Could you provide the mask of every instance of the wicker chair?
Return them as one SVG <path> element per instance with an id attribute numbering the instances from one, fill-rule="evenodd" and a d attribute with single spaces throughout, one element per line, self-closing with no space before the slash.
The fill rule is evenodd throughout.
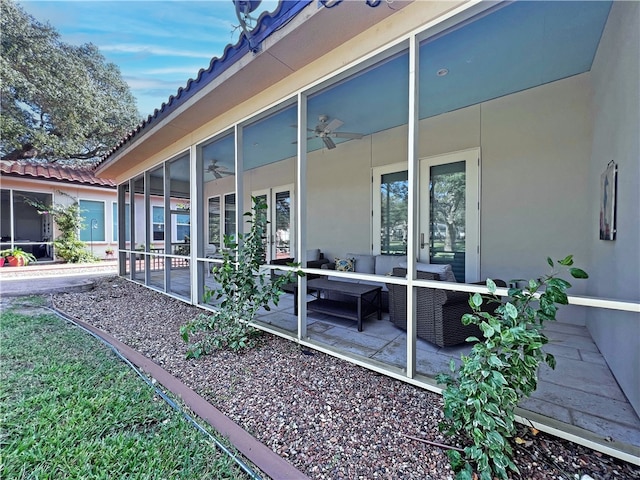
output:
<path id="1" fill-rule="evenodd" d="M 417 295 L 417 336 L 429 342 L 442 347 L 452 346 L 464 343 L 466 339 L 472 335 L 482 339 L 482 331 L 475 325 L 462 325 L 461 318 L 466 313 L 473 313 L 469 303 L 469 293 L 463 292 L 456 292 L 430 288 L 419 288 Z M 397 327 L 407 330 L 407 287 L 402 285 L 387 284 L 389 291 L 389 305 L 390 319 Z M 418 271 L 417 278 L 428 280 L 439 280 L 438 274 Z M 395 267 L 392 276 L 406 277 L 407 272 L 405 268 Z M 495 311 L 498 303 L 486 305 L 486 311 Z M 507 286 L 504 282 L 497 280 L 496 284 L 500 286 Z"/>

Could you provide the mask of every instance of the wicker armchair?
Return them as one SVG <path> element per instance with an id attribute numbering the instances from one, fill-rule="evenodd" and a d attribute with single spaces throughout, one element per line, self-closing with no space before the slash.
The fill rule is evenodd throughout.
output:
<path id="1" fill-rule="evenodd" d="M 417 295 L 417 336 L 441 347 L 453 346 L 463 343 L 470 336 L 482 337 L 482 333 L 476 325 L 462 325 L 461 318 L 466 313 L 473 313 L 468 303 L 469 294 L 465 292 L 457 292 L 428 288 L 419 288 Z M 391 284 L 387 284 L 389 291 L 389 305 L 390 319 L 397 327 L 407 330 L 407 309 L 406 286 Z M 417 279 L 439 280 L 438 274 L 417 271 Z M 393 276 L 405 277 L 408 271 L 404 268 L 395 267 L 392 272 Z M 494 311 L 498 304 L 486 305 L 487 309 Z M 507 286 L 504 282 L 497 280 L 496 284 L 500 286 Z"/>

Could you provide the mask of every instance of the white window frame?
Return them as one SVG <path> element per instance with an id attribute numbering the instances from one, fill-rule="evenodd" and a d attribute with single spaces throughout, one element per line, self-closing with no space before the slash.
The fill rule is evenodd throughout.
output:
<path id="1" fill-rule="evenodd" d="M 382 226 L 381 213 L 382 209 L 380 192 L 382 183 L 381 180 L 382 176 L 386 174 L 395 173 L 408 170 L 408 166 L 407 162 L 400 162 L 372 168 L 372 206 L 373 210 L 372 219 L 372 230 L 371 234 L 372 242 L 373 254 L 378 256 L 381 252 L 381 242 L 380 233 Z"/>
<path id="2" fill-rule="evenodd" d="M 480 147 L 468 149 L 420 158 L 419 162 L 421 183 L 419 191 L 423 194 L 429 188 L 421 184 L 429 180 L 428 170 L 430 166 L 462 161 L 466 161 L 466 188 L 465 253 L 465 283 L 480 281 L 480 220 L 481 212 L 480 208 L 481 202 L 480 182 L 481 168 L 481 152 Z M 421 204 L 424 208 L 419 208 L 419 227 L 424 234 L 428 236 L 428 228 L 424 227 L 425 222 L 428 223 L 430 195 L 420 195 Z M 418 255 L 422 262 L 429 261 L 423 256 L 425 252 L 418 246 Z M 426 254 L 428 258 L 428 248 Z"/>
<path id="3" fill-rule="evenodd" d="M 292 182 L 291 184 L 282 185 L 254 191 L 252 193 L 252 197 L 265 196 L 267 205 L 268 220 L 267 231 L 267 262 L 276 258 L 275 245 L 275 237 L 276 213 L 273 207 L 278 193 L 285 192 L 290 192 L 290 258 L 296 258 L 295 241 L 296 236 L 295 211 L 295 186 Z"/>

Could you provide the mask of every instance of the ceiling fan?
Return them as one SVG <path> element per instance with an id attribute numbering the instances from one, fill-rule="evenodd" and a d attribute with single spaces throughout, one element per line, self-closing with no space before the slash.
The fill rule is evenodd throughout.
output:
<path id="1" fill-rule="evenodd" d="M 211 162 L 207 168 L 207 172 L 212 173 L 215 178 L 219 179 L 225 176 L 233 175 L 233 172 L 227 169 L 227 167 L 218 164 L 218 159 L 212 159 Z"/>
<path id="2" fill-rule="evenodd" d="M 336 132 L 335 130 L 341 127 L 344 122 L 336 118 L 329 121 L 328 115 L 319 115 L 319 123 L 312 129 L 308 129 L 308 131 L 313 133 L 316 138 L 321 138 L 327 148 L 332 149 L 336 147 L 336 145 L 332 139 L 333 138 L 361 139 L 364 134 L 348 132 Z M 309 137 L 310 139 L 315 137 Z"/>

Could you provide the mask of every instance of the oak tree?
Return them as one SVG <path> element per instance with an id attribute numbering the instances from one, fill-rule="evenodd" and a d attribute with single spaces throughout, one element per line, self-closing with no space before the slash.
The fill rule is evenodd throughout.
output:
<path id="1" fill-rule="evenodd" d="M 64 43 L 53 27 L 39 22 L 11 0 L 0 0 L 1 9 L 0 26 L 2 31 L 0 57 L 0 99 L 2 111 L 0 118 L 0 158 L 14 160 L 26 159 L 80 165 L 93 164 L 139 122 L 139 116 L 134 98 L 115 64 L 108 63 L 95 45 L 87 44 L 77 46 Z"/>

